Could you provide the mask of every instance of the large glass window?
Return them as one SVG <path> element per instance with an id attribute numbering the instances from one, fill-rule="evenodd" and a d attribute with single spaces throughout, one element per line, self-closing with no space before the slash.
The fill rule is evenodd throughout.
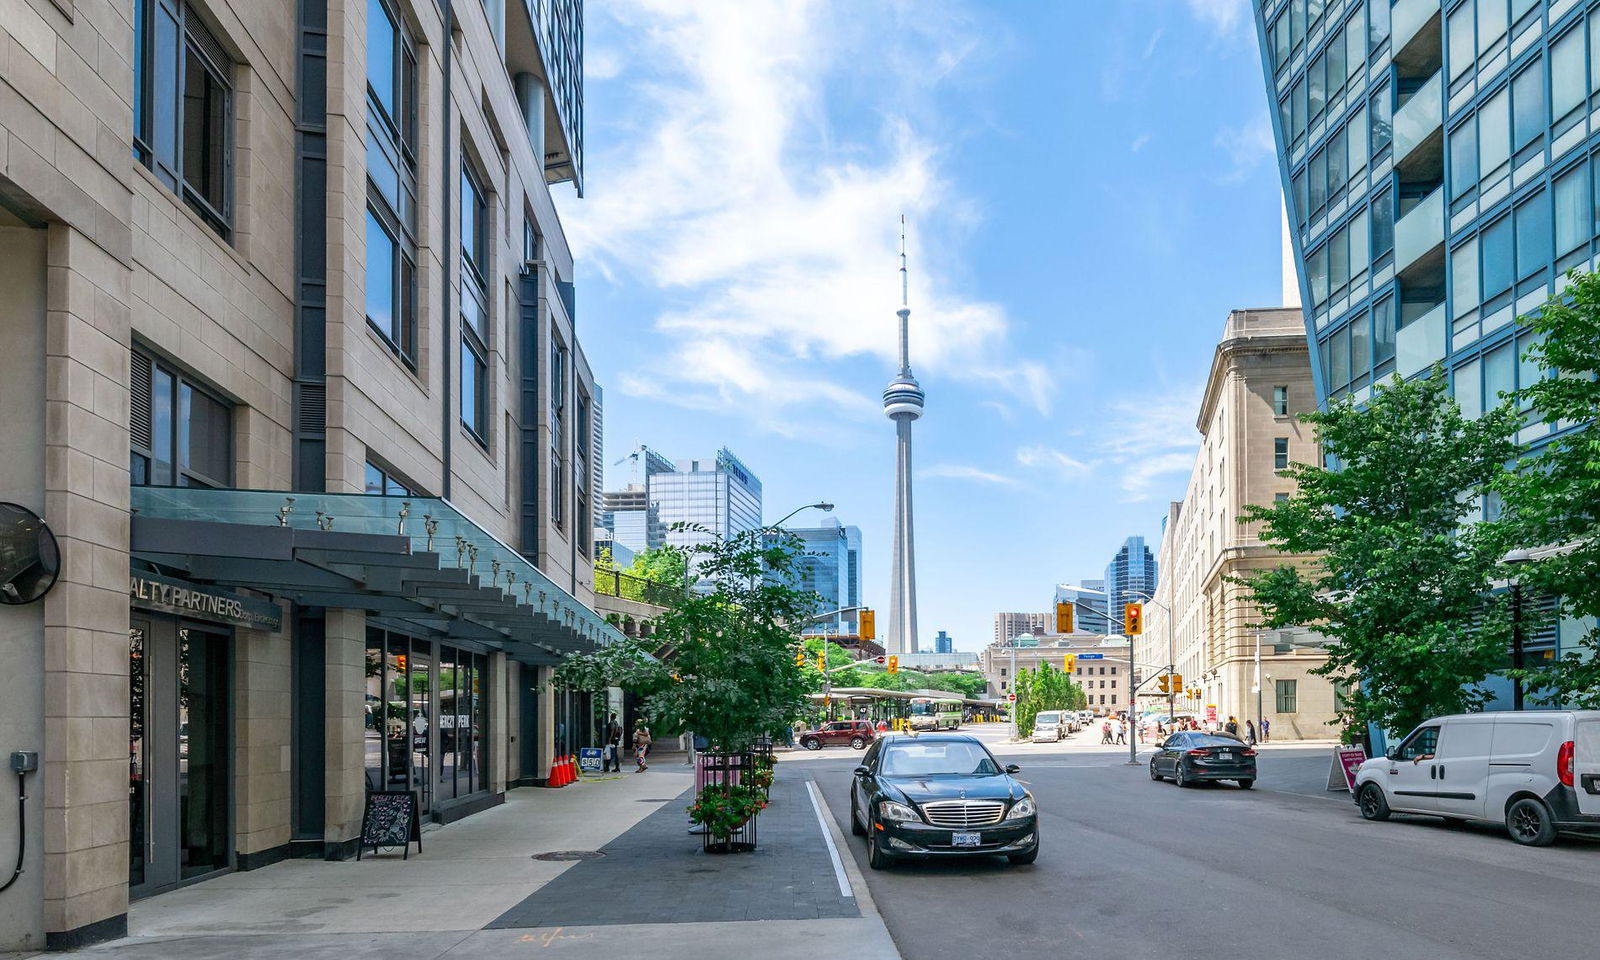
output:
<path id="1" fill-rule="evenodd" d="M 1288 14 L 1282 14 L 1272 25 L 1274 67 L 1275 71 L 1279 70 L 1288 63 L 1291 55 L 1290 18 Z"/>
<path id="2" fill-rule="evenodd" d="M 1355 386 L 1365 386 L 1371 363 L 1371 333 L 1369 320 L 1365 313 L 1359 313 L 1350 321 L 1351 379 Z"/>
<path id="3" fill-rule="evenodd" d="M 1482 299 L 1486 301 L 1509 289 L 1514 279 L 1512 223 L 1509 216 L 1501 219 L 1483 231 L 1481 238 L 1481 253 Z"/>
<path id="4" fill-rule="evenodd" d="M 1552 259 L 1551 251 L 1552 235 L 1549 193 L 1541 191 L 1518 206 L 1515 212 L 1517 278 L 1526 277 L 1546 267 Z"/>
<path id="5" fill-rule="evenodd" d="M 1312 158 L 1309 164 L 1310 209 L 1314 215 L 1325 206 L 1328 199 L 1327 170 L 1327 150 L 1320 150 Z"/>
<path id="6" fill-rule="evenodd" d="M 1396 328 L 1393 298 L 1386 298 L 1373 307 L 1373 325 L 1374 337 L 1373 356 L 1376 376 L 1384 376 L 1383 363 L 1392 361 L 1395 355 L 1395 334 Z"/>
<path id="7" fill-rule="evenodd" d="M 1510 146 L 1509 90 L 1502 89 L 1481 107 L 1478 114 L 1479 133 L 1480 175 L 1486 177 L 1494 173 L 1509 160 Z"/>
<path id="8" fill-rule="evenodd" d="M 487 313 L 487 203 L 483 191 L 470 168 L 464 160 L 461 178 L 461 358 L 460 406 L 462 422 L 479 442 L 488 445 L 488 357 L 489 323 Z"/>
<path id="9" fill-rule="evenodd" d="M 1372 252 L 1374 259 L 1385 255 L 1394 247 L 1394 218 L 1393 186 L 1384 189 L 1375 198 L 1371 208 L 1372 220 L 1371 232 L 1372 240 Z"/>
<path id="10" fill-rule="evenodd" d="M 1291 679 L 1275 679 L 1275 704 L 1276 712 L 1280 714 L 1292 714 L 1298 712 L 1297 693 L 1297 680 Z"/>
<path id="11" fill-rule="evenodd" d="M 1374 155 L 1389 146 L 1392 140 L 1392 87 L 1387 83 L 1370 98 L 1369 104 L 1371 150 Z"/>
<path id="12" fill-rule="evenodd" d="M 1514 343 L 1509 341 L 1483 355 L 1484 386 L 1484 399 L 1487 407 L 1492 407 L 1500 404 L 1504 398 L 1501 394 L 1508 394 L 1516 389 L 1516 373 L 1517 361 Z"/>
<path id="13" fill-rule="evenodd" d="M 232 239 L 232 64 L 219 42 L 189 4 L 180 0 L 134 0 L 134 153 L 212 229 L 225 239 Z"/>
<path id="14" fill-rule="evenodd" d="M 1450 134 L 1449 143 L 1449 152 L 1452 198 L 1460 197 L 1474 190 L 1477 186 L 1479 178 L 1477 136 L 1477 127 L 1473 121 L 1469 120 Z"/>
<path id="15" fill-rule="evenodd" d="M 1329 295 L 1328 254 L 1328 245 L 1325 244 L 1311 255 L 1308 260 L 1312 298 L 1315 305 L 1319 306 L 1326 301 Z"/>
<path id="16" fill-rule="evenodd" d="M 1344 189 L 1349 177 L 1349 171 L 1347 165 L 1347 151 L 1345 130 L 1341 127 L 1335 134 L 1328 139 L 1326 149 L 1330 198 Z"/>
<path id="17" fill-rule="evenodd" d="M 1282 437 L 1274 438 L 1274 467 L 1279 470 L 1286 469 L 1288 465 L 1288 438 Z"/>
<path id="18" fill-rule="evenodd" d="M 1370 262 L 1368 214 L 1364 208 L 1350 220 L 1348 228 L 1349 240 L 1349 262 L 1352 275 L 1358 276 L 1367 270 Z"/>
<path id="19" fill-rule="evenodd" d="M 1475 308 L 1479 302 L 1480 281 L 1478 263 L 1478 245 L 1476 237 L 1454 248 L 1451 253 L 1451 284 L 1453 308 L 1456 316 L 1461 316 Z"/>
<path id="20" fill-rule="evenodd" d="M 1308 81 L 1308 110 L 1311 123 L 1315 124 L 1322 115 L 1325 107 L 1327 95 L 1325 72 L 1325 56 L 1318 56 L 1312 63 L 1307 73 Z"/>
<path id="21" fill-rule="evenodd" d="M 367 0 L 367 117 L 366 150 L 368 172 L 367 211 L 366 317 L 394 353 L 413 368 L 417 362 L 416 273 L 417 262 L 416 55 L 408 33 L 387 0 Z"/>
<path id="22" fill-rule="evenodd" d="M 1592 225 L 1589 173 L 1585 165 L 1579 165 L 1557 179 L 1553 186 L 1554 210 L 1555 251 L 1558 256 L 1567 254 L 1590 240 Z"/>
<path id="23" fill-rule="evenodd" d="M 1390 32 L 1390 3 L 1380 1 L 1367 3 L 1369 14 L 1368 32 L 1370 49 L 1375 50 L 1388 39 Z"/>
<path id="24" fill-rule="evenodd" d="M 1481 0 L 1478 4 L 1478 50 L 1480 55 L 1486 52 L 1497 42 L 1503 38 L 1507 28 L 1508 11 L 1505 0 Z"/>
<path id="25" fill-rule="evenodd" d="M 1450 14 L 1447 27 L 1448 37 L 1449 75 L 1452 81 L 1472 67 L 1475 59 L 1474 30 L 1474 4 L 1469 0 Z"/>
<path id="26" fill-rule="evenodd" d="M 1476 358 L 1455 368 L 1453 376 L 1453 393 L 1463 416 L 1470 419 L 1480 417 L 1483 411 L 1483 403 L 1480 364 Z"/>
<path id="27" fill-rule="evenodd" d="M 131 357 L 130 398 L 130 482 L 135 485 L 218 487 L 231 486 L 233 473 L 231 408 L 204 388 L 137 349 Z"/>
<path id="28" fill-rule="evenodd" d="M 1512 85 L 1514 149 L 1518 150 L 1531 143 L 1543 133 L 1548 123 L 1549 116 L 1545 99 L 1543 63 L 1537 59 L 1516 75 Z"/>
<path id="29" fill-rule="evenodd" d="M 1550 58 L 1551 86 L 1551 122 L 1559 122 L 1583 103 L 1587 89 L 1585 70 L 1584 34 L 1581 28 L 1575 27 L 1556 40 L 1551 46 Z"/>
<path id="30" fill-rule="evenodd" d="M 550 482 L 551 518 L 558 527 L 564 526 L 565 514 L 565 478 L 563 448 L 567 384 L 567 352 L 556 333 L 552 329 L 550 361 L 549 431 L 551 441 L 550 454 Z"/>

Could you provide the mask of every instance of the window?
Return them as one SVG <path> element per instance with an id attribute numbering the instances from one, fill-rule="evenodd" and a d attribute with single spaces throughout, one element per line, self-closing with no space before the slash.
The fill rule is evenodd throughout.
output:
<path id="1" fill-rule="evenodd" d="M 1352 217 L 1348 225 L 1349 245 L 1349 261 L 1351 274 L 1358 278 L 1367 271 L 1370 263 L 1369 234 L 1369 221 L 1367 211 L 1363 208 Z"/>
<path id="2" fill-rule="evenodd" d="M 1274 681 L 1276 697 L 1276 712 L 1280 714 L 1292 714 L 1297 712 L 1297 680 L 1291 679 L 1278 679 Z"/>
<path id="3" fill-rule="evenodd" d="M 385 0 L 367 0 L 367 125 L 368 205 L 367 212 L 366 317 L 373 328 L 408 366 L 416 367 L 417 166 L 416 161 L 416 58 L 411 40 Z"/>
<path id="4" fill-rule="evenodd" d="M 1371 360 L 1371 339 L 1369 319 L 1364 312 L 1354 316 L 1349 324 L 1351 357 L 1350 363 L 1352 384 L 1356 387 L 1366 386 Z"/>
<path id="5" fill-rule="evenodd" d="M 1552 230 L 1549 193 L 1541 191 L 1518 206 L 1515 212 L 1517 278 L 1523 278 L 1543 270 L 1551 261 Z"/>
<path id="6" fill-rule="evenodd" d="M 231 486 L 233 473 L 231 408 L 197 383 L 137 349 L 131 355 L 130 388 L 131 485 L 221 487 Z"/>
<path id="7" fill-rule="evenodd" d="M 1273 408 L 1275 416 L 1285 416 L 1289 413 L 1288 406 L 1288 386 L 1273 386 Z"/>
<path id="8" fill-rule="evenodd" d="M 1497 406 L 1504 398 L 1501 394 L 1508 394 L 1516 389 L 1516 372 L 1517 360 L 1514 343 L 1507 342 L 1483 356 L 1484 396 L 1486 406 Z"/>
<path id="9" fill-rule="evenodd" d="M 1481 0 L 1478 4 L 1478 51 L 1480 56 L 1490 50 L 1505 34 L 1507 27 L 1507 4 L 1502 0 Z"/>
<path id="10" fill-rule="evenodd" d="M 1291 55 L 1290 16 L 1284 13 L 1275 21 L 1271 28 L 1273 40 L 1274 70 L 1280 70 L 1289 60 Z"/>
<path id="11" fill-rule="evenodd" d="M 398 496 L 404 497 L 417 495 L 415 490 L 395 476 L 392 472 L 369 461 L 365 466 L 365 475 L 364 492 L 369 495 Z"/>
<path id="12" fill-rule="evenodd" d="M 1288 502 L 1290 494 L 1286 492 L 1278 492 L 1274 494 L 1274 504 L 1280 504 Z"/>
<path id="13" fill-rule="evenodd" d="M 1397 751 L 1397 758 L 1401 760 L 1412 760 L 1433 756 L 1436 752 L 1439 735 L 1439 727 L 1424 727 L 1411 734 L 1400 746 Z"/>
<path id="14" fill-rule="evenodd" d="M 1479 302 L 1480 283 L 1477 240 L 1473 238 L 1451 250 L 1452 306 L 1456 317 L 1460 317 L 1476 308 Z"/>
<path id="15" fill-rule="evenodd" d="M 1389 186 L 1376 196 L 1371 208 L 1371 238 L 1372 256 L 1376 259 L 1388 254 L 1394 247 L 1394 215 L 1393 186 Z"/>
<path id="16" fill-rule="evenodd" d="M 1285 437 L 1274 438 L 1274 469 L 1281 470 L 1286 469 L 1288 465 L 1288 450 L 1289 440 Z"/>
<path id="17" fill-rule="evenodd" d="M 232 64 L 221 45 L 188 3 L 178 0 L 135 0 L 134 155 L 172 190 L 224 240 L 231 240 L 232 159 Z"/>
<path id="18" fill-rule="evenodd" d="M 1581 165 L 1574 168 L 1556 180 L 1553 189 L 1555 252 L 1558 256 L 1566 254 L 1584 245 L 1590 238 L 1592 225 L 1590 207 L 1590 187 L 1588 171 Z"/>
<path id="19" fill-rule="evenodd" d="M 487 394 L 489 322 L 487 312 L 487 203 L 482 189 L 464 158 L 461 177 L 461 296 L 461 370 L 460 401 L 462 422 L 480 443 L 487 444 L 488 430 Z"/>
<path id="20" fill-rule="evenodd" d="M 1311 122 L 1314 126 L 1322 116 L 1326 105 L 1327 93 L 1325 74 L 1325 56 L 1318 56 L 1312 63 L 1307 73 L 1308 83 L 1308 114 Z"/>
<path id="21" fill-rule="evenodd" d="M 1551 123 L 1559 123 L 1582 104 L 1586 93 L 1584 34 L 1578 27 L 1570 30 L 1551 45 L 1550 59 L 1551 87 Z"/>
<path id="22" fill-rule="evenodd" d="M 1309 175 L 1310 209 L 1314 215 L 1322 210 L 1328 199 L 1328 175 L 1327 152 L 1325 148 L 1317 152 L 1311 159 L 1308 165 Z"/>
<path id="23" fill-rule="evenodd" d="M 1395 354 L 1395 338 L 1396 328 L 1394 305 L 1394 299 L 1386 298 L 1375 305 L 1372 311 L 1374 378 L 1386 376 L 1389 371 L 1384 364 L 1392 364 Z"/>
<path id="24" fill-rule="evenodd" d="M 1392 140 L 1392 88 L 1387 83 L 1370 98 L 1370 151 L 1374 156 L 1389 146 Z"/>
<path id="25" fill-rule="evenodd" d="M 1479 177 L 1477 135 L 1477 126 L 1470 120 L 1449 134 L 1449 152 L 1452 198 L 1460 197 L 1476 189 Z"/>
<path id="26" fill-rule="evenodd" d="M 1549 118 L 1544 95 L 1544 74 L 1542 61 L 1537 59 L 1515 76 L 1512 84 L 1514 149 L 1519 150 L 1541 136 L 1547 126 Z"/>
<path id="27" fill-rule="evenodd" d="M 1460 5 L 1449 17 L 1447 29 L 1448 34 L 1449 76 L 1453 81 L 1474 64 L 1474 3 L 1468 2 Z"/>
<path id="28" fill-rule="evenodd" d="M 591 403 L 589 397 L 580 392 L 577 398 L 575 434 L 574 476 L 575 508 L 574 526 L 580 552 L 588 555 L 588 539 L 591 533 L 591 522 L 589 518 L 589 477 L 588 473 L 591 441 Z"/>
<path id="29" fill-rule="evenodd" d="M 1370 49 L 1375 50 L 1388 39 L 1390 32 L 1390 4 L 1381 2 L 1368 3 L 1369 17 L 1368 32 Z"/>
<path id="30" fill-rule="evenodd" d="M 551 499 L 551 518 L 559 528 L 565 523 L 565 477 L 563 467 L 563 433 L 567 385 L 567 352 L 553 329 L 551 336 L 549 412 Z"/>
<path id="31" fill-rule="evenodd" d="M 1474 359 L 1454 369 L 1453 375 L 1453 393 L 1463 416 L 1470 419 L 1480 417 L 1483 411 L 1483 400 L 1479 359 Z"/>
<path id="32" fill-rule="evenodd" d="M 1325 343 L 1326 375 L 1327 387 L 1330 393 L 1341 391 L 1348 385 L 1351 379 L 1349 327 L 1342 327 L 1329 337 Z M 1279 437 L 1274 443 L 1282 442 L 1286 460 L 1287 440 Z M 1282 469 L 1286 466 L 1286 462 L 1276 465 L 1276 469 Z"/>
<path id="33" fill-rule="evenodd" d="M 1509 159 L 1510 146 L 1509 107 L 1510 96 L 1508 89 L 1502 89 L 1480 108 L 1478 115 L 1479 164 L 1480 176 L 1487 178 L 1497 172 Z"/>
<path id="34" fill-rule="evenodd" d="M 1483 231 L 1480 242 L 1481 250 L 1482 301 L 1487 301 L 1509 289 L 1513 281 L 1513 257 L 1512 218 L 1507 215 Z"/>

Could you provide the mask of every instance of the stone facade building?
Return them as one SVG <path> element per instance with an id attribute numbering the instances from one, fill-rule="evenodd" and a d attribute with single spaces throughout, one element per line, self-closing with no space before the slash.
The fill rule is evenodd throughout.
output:
<path id="1" fill-rule="evenodd" d="M 1077 657 L 1072 675 L 1073 680 L 1083 686 L 1088 697 L 1088 708 L 1100 714 L 1113 714 L 1126 709 L 1128 693 L 1128 645 L 1124 638 L 1081 633 L 1065 635 L 1022 635 L 1020 643 L 991 643 L 979 653 L 979 666 L 988 682 L 987 696 L 1003 698 L 1011 693 L 1016 671 L 1039 669 L 1040 664 L 1048 664 L 1057 671 L 1065 668 L 1064 656 L 1071 654 Z"/>
<path id="2" fill-rule="evenodd" d="M 23 824 L 10 797 L 0 797 L 0 849 L 26 835 L 24 875 L 0 901 L 0 950 L 78 945 L 123 933 L 130 899 L 290 856 L 343 857 L 352 852 L 369 790 L 414 791 L 425 818 L 455 820 L 546 777 L 552 757 L 583 739 L 592 700 L 549 687 L 559 657 L 618 636 L 594 611 L 589 545 L 599 476 L 593 378 L 576 335 L 572 261 L 550 189 L 582 178 L 582 1 L 457 3 L 397 0 L 16 0 L 0 18 L 0 291 L 0 497 L 42 515 L 60 544 L 60 580 L 40 601 L 0 609 L 10 668 L 0 676 L 0 752 L 38 751 Z"/>
<path id="3" fill-rule="evenodd" d="M 1293 483 L 1279 472 L 1291 462 L 1315 462 L 1318 452 L 1313 431 L 1296 416 L 1316 408 L 1301 312 L 1296 308 L 1237 310 L 1230 314 L 1211 366 L 1197 421 L 1201 443 L 1183 501 L 1169 505 L 1157 561 L 1162 573 L 1153 603 L 1146 604 L 1145 629 L 1137 644 L 1137 660 L 1152 663 L 1174 663 L 1188 688 L 1201 696 L 1178 698 L 1179 710 L 1243 722 L 1258 715 L 1255 679 L 1257 642 L 1261 652 L 1262 689 L 1259 704 L 1275 739 L 1335 737 L 1333 685 L 1308 671 L 1326 661 L 1317 636 L 1300 631 L 1259 631 L 1253 626 L 1258 616 L 1244 589 L 1228 579 L 1308 559 L 1284 556 L 1259 540 L 1259 524 L 1237 522 L 1246 504 L 1269 504 L 1293 492 Z"/>

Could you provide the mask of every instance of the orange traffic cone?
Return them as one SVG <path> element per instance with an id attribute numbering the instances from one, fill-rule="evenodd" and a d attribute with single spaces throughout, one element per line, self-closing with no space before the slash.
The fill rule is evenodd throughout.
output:
<path id="1" fill-rule="evenodd" d="M 563 786 L 562 776 L 563 772 L 561 757 L 558 756 L 553 760 L 548 781 L 548 785 L 553 788 Z"/>
<path id="2" fill-rule="evenodd" d="M 569 785 L 576 779 L 574 775 L 574 765 L 572 755 L 566 755 L 563 760 L 563 786 Z"/>
<path id="3" fill-rule="evenodd" d="M 557 775 L 556 785 L 562 787 L 568 784 L 568 770 L 566 762 L 566 756 L 562 755 L 558 760 Z"/>

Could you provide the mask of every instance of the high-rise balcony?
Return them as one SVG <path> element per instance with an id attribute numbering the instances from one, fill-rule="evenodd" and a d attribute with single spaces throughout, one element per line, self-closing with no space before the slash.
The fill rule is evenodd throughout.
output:
<path id="1" fill-rule="evenodd" d="M 1445 216 L 1444 191 L 1442 186 L 1437 188 L 1402 217 L 1395 226 L 1395 268 L 1397 272 L 1402 272 L 1425 256 L 1441 248 L 1445 238 Z"/>
<path id="2" fill-rule="evenodd" d="M 1393 6 L 1391 16 L 1391 49 L 1397 61 L 1410 43 L 1431 26 L 1436 36 L 1442 8 L 1440 0 L 1398 0 Z"/>
<path id="3" fill-rule="evenodd" d="M 1442 136 L 1442 70 L 1435 73 L 1422 87 L 1418 88 L 1394 114 L 1393 127 L 1394 158 L 1397 165 L 1402 164 L 1420 147 L 1432 140 Z M 1429 143 L 1430 147 L 1438 149 L 1440 145 Z"/>

